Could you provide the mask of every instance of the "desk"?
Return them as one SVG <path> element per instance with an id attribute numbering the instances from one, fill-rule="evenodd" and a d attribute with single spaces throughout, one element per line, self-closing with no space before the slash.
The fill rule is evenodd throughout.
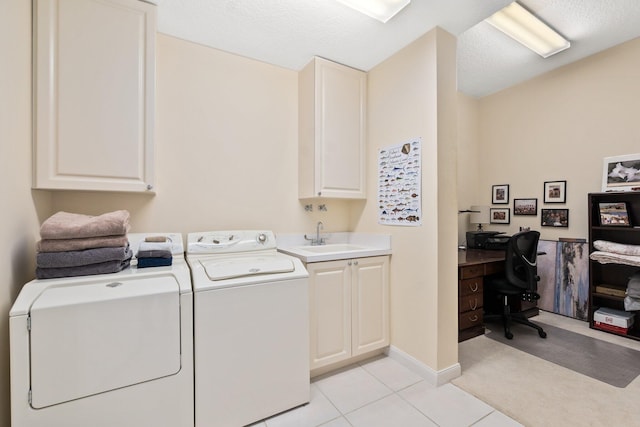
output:
<path id="1" fill-rule="evenodd" d="M 486 308 L 484 293 L 484 277 L 490 275 L 504 271 L 505 265 L 505 251 L 491 250 L 468 249 L 458 251 L 459 332 L 458 342 L 480 335 L 484 334 L 483 313 Z M 528 317 L 538 315 L 537 303 L 523 301 L 516 297 L 508 297 L 512 312 L 522 312 Z M 539 255 L 545 254 L 539 251 Z"/>

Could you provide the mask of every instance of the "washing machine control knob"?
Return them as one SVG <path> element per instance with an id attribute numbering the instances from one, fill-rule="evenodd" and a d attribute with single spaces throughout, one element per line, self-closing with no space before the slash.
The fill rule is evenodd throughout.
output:
<path id="1" fill-rule="evenodd" d="M 264 233 L 260 233 L 257 237 L 257 241 L 261 244 L 263 244 L 267 242 L 267 235 Z"/>

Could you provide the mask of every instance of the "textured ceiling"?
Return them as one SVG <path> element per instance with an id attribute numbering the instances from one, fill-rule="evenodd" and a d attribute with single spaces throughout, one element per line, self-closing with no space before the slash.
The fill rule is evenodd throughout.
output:
<path id="1" fill-rule="evenodd" d="M 523 0 L 519 2 L 551 25 L 572 41 L 572 48 L 544 60 L 482 21 L 494 12 L 509 4 L 511 0 L 414 0 L 401 12 L 385 24 L 358 13 L 334 0 L 150 0 L 158 5 L 158 32 L 298 71 L 315 55 L 367 71 L 438 25 L 458 37 L 458 86 L 460 91 L 473 97 L 482 97 L 625 41 L 640 36 L 640 0 Z"/>

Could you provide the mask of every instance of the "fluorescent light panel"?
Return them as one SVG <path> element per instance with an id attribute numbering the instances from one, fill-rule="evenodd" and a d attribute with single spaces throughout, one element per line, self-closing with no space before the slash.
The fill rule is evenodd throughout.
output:
<path id="1" fill-rule="evenodd" d="M 514 2 L 485 20 L 493 26 L 540 55 L 544 58 L 546 58 L 570 47 L 571 43 L 516 2 Z"/>
<path id="2" fill-rule="evenodd" d="M 361 13 L 385 23 L 389 20 L 409 4 L 411 0 L 336 0 L 352 8 Z"/>

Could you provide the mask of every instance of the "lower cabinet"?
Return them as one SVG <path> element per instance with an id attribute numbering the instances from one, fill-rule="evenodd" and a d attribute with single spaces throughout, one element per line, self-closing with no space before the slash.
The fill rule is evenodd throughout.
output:
<path id="1" fill-rule="evenodd" d="M 389 342 L 389 256 L 373 257 L 305 264 L 309 273 L 310 317 L 310 366 L 312 370 L 345 360 L 387 346 Z"/>

